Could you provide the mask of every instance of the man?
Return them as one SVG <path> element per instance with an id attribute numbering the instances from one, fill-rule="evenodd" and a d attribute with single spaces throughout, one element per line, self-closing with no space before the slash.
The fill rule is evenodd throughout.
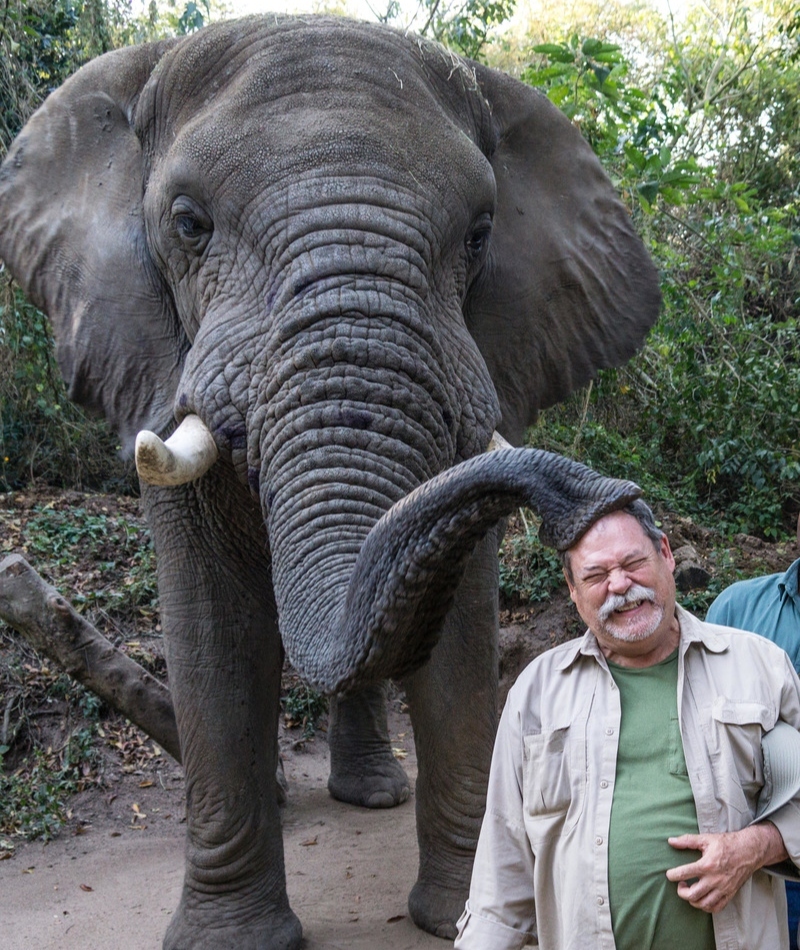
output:
<path id="1" fill-rule="evenodd" d="M 761 634 L 787 651 L 796 671 L 800 672 L 800 591 L 798 587 L 800 576 L 800 557 L 784 572 L 738 582 L 725 589 L 710 606 L 706 619 L 709 623 L 722 624 Z M 786 885 L 790 942 L 790 950 L 797 950 L 800 925 L 800 883 L 787 881 Z M 800 516 L 797 525 L 797 543 L 800 548 Z"/>
<path id="2" fill-rule="evenodd" d="M 788 859 L 800 865 L 800 792 L 797 787 L 766 819 L 753 823 L 764 776 L 761 738 L 781 720 L 800 728 L 800 682 L 785 653 L 761 637 L 703 623 L 676 605 L 672 551 L 646 505 L 638 500 L 623 510 L 601 517 L 562 557 L 570 594 L 588 628 L 584 638 L 561 645 L 532 661 L 510 692 L 498 732 L 469 900 L 459 924 L 458 950 L 518 950 L 532 941 L 544 950 L 611 948 L 630 950 L 780 950 L 788 944 L 784 884 L 761 869 Z"/>
<path id="3" fill-rule="evenodd" d="M 737 582 L 724 590 L 710 606 L 706 620 L 711 623 L 722 624 L 758 633 L 776 643 L 788 653 L 796 670 L 800 673 L 800 592 L 798 585 L 800 574 L 800 557 L 784 572 Z M 800 518 L 798 518 L 797 531 L 797 541 L 800 548 Z"/>

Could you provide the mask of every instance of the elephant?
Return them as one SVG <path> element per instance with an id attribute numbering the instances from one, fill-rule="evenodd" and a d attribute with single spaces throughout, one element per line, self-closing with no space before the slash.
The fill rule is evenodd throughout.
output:
<path id="1" fill-rule="evenodd" d="M 634 354 L 659 314 L 658 272 L 605 173 L 581 134 L 544 96 L 498 70 L 460 58 L 437 44 L 385 26 L 331 17 L 271 15 L 219 22 L 188 36 L 112 51 L 88 63 L 50 96 L 26 124 L 0 168 L 0 259 L 53 326 L 57 357 L 71 399 L 108 419 L 140 472 L 142 501 L 156 547 L 162 620 L 187 788 L 186 868 L 181 900 L 165 934 L 164 948 L 298 948 L 302 931 L 287 898 L 275 781 L 281 668 L 285 652 L 302 677 L 330 695 L 331 794 L 356 805 L 387 808 L 409 798 L 409 783 L 388 742 L 384 683 L 397 679 L 408 697 L 418 758 L 416 802 L 420 863 L 408 908 L 418 927 L 451 938 L 465 901 L 481 818 L 497 717 L 498 546 L 504 518 L 519 505 L 536 505 L 544 532 L 563 545 L 598 511 L 625 504 L 639 490 L 539 450 L 519 448 L 538 412 Z M 510 447 L 485 452 L 496 431 Z"/>

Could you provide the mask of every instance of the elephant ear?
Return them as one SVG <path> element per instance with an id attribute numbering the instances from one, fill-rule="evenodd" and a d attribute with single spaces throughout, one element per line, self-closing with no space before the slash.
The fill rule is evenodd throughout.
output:
<path id="1" fill-rule="evenodd" d="M 496 179 L 497 197 L 490 255 L 486 267 L 471 288 L 464 308 L 468 326 L 485 359 L 499 395 L 503 414 L 502 433 L 512 441 L 520 440 L 540 409 L 550 406 L 593 379 L 599 369 L 620 365 L 635 353 L 659 315 L 660 297 L 657 272 L 612 186 L 591 149 L 567 118 L 543 95 L 500 72 L 475 64 L 476 79 L 491 112 L 496 148 L 490 158 Z"/>
<path id="2" fill-rule="evenodd" d="M 162 431 L 173 422 L 172 405 L 183 358 L 189 346 L 148 251 L 142 210 L 144 157 L 132 124 L 137 100 L 157 62 L 174 41 L 110 52 L 86 65 L 46 100 L 20 133 L 0 169 L 0 256 L 31 300 L 48 315 L 55 334 L 57 359 L 71 398 L 91 410 L 103 413 L 119 434 L 127 455 L 140 427 Z"/>

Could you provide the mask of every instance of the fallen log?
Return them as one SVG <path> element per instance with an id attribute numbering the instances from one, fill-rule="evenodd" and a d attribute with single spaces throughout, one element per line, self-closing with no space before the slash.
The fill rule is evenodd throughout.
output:
<path id="1" fill-rule="evenodd" d="M 0 561 L 0 618 L 22 635 L 36 650 L 46 656 L 145 732 L 177 761 L 181 762 L 180 747 L 174 709 L 168 689 L 137 663 L 115 647 L 91 624 L 77 613 L 67 600 L 45 581 L 23 557 L 13 553 Z"/>

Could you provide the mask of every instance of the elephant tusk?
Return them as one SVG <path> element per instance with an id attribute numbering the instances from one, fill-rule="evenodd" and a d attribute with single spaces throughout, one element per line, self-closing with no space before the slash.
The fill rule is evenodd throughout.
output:
<path id="1" fill-rule="evenodd" d="M 219 453 L 211 432 L 198 416 L 188 414 L 165 443 L 155 433 L 145 430 L 138 433 L 135 445 L 135 461 L 138 474 L 143 481 L 149 484 L 161 486 L 178 486 L 199 478 L 208 471 L 217 459 Z"/>
<path id="2" fill-rule="evenodd" d="M 513 446 L 508 442 L 495 430 L 488 444 L 486 451 L 489 452 L 495 451 L 501 449 L 513 448 Z"/>

